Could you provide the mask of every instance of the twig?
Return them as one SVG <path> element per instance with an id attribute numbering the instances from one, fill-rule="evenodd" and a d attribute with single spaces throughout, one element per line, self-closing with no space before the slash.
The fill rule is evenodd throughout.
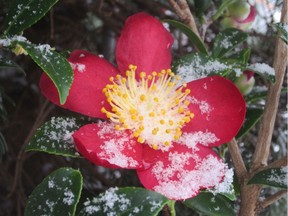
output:
<path id="1" fill-rule="evenodd" d="M 173 8 L 176 13 L 182 21 L 186 24 L 193 30 L 195 34 L 197 34 L 200 39 L 200 35 L 198 30 L 193 16 L 191 12 L 188 4 L 186 0 L 168 0 L 168 1 Z"/>
<path id="2" fill-rule="evenodd" d="M 286 44 L 279 37 L 277 40 L 273 66 L 275 70 L 275 74 L 276 80 L 275 84 L 270 86 L 267 96 L 266 101 L 266 105 L 261 123 L 258 137 L 258 141 L 256 145 L 255 152 L 253 156 L 252 165 L 252 169 L 256 169 L 262 166 L 267 164 L 270 148 L 272 136 L 274 128 L 275 120 L 277 112 L 281 90 L 287 64 L 287 48 Z M 287 23 L 287 0 L 284 0 L 283 2 L 281 22 Z"/>
<path id="3" fill-rule="evenodd" d="M 265 208 L 274 203 L 278 200 L 286 195 L 287 195 L 287 190 L 281 190 L 267 198 L 265 200 L 260 203 L 260 207 L 263 208 Z"/>
<path id="4" fill-rule="evenodd" d="M 232 161 L 234 165 L 236 174 L 239 180 L 240 181 L 247 172 L 247 170 L 244 163 L 243 158 L 242 158 L 240 150 L 237 144 L 237 142 L 235 138 L 233 138 L 228 144 L 228 149 L 232 159 Z"/>
<path id="5" fill-rule="evenodd" d="M 269 164 L 268 166 L 262 167 L 258 170 L 256 171 L 258 172 L 264 170 L 275 168 L 279 168 L 284 167 L 288 165 L 287 155 L 285 156 L 284 157 Z"/>
<path id="6" fill-rule="evenodd" d="M 14 193 L 17 187 L 17 186 L 21 180 L 21 175 L 23 159 L 26 145 L 34 134 L 37 129 L 40 125 L 45 117 L 49 114 L 52 108 L 54 108 L 54 105 L 49 107 L 48 108 L 49 103 L 50 102 L 46 101 L 45 102 L 42 106 L 34 123 L 22 146 L 18 154 L 16 164 L 14 180 L 10 192 L 7 196 L 8 197 L 12 196 Z"/>

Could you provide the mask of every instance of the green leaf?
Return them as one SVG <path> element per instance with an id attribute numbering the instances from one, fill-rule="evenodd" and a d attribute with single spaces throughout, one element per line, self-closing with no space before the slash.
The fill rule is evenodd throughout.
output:
<path id="1" fill-rule="evenodd" d="M 197 34 L 196 34 L 186 25 L 178 21 L 166 19 L 162 21 L 165 22 L 166 22 L 173 26 L 177 28 L 185 34 L 196 48 L 199 52 L 206 54 L 208 54 L 208 52 L 204 44 Z"/>
<path id="2" fill-rule="evenodd" d="M 256 63 L 251 65 L 250 65 L 246 68 L 250 70 L 251 70 L 261 76 L 263 79 L 268 80 L 273 83 L 275 83 L 275 72 L 274 68 L 273 68 L 268 65 L 264 63 Z"/>
<path id="3" fill-rule="evenodd" d="M 172 68 L 172 70 L 180 76 L 185 82 L 189 82 L 189 81 L 201 78 L 211 75 L 216 74 L 223 76 L 234 69 L 233 68 L 230 64 L 226 64 L 225 60 L 215 59 L 207 55 L 199 53 L 192 53 L 182 57 L 173 63 Z"/>
<path id="4" fill-rule="evenodd" d="M 276 187 L 280 188 L 287 189 L 288 172 L 287 167 L 282 167 L 284 168 L 277 168 L 269 169 L 259 172 L 252 177 L 249 181 L 248 184 L 259 184 Z"/>
<path id="5" fill-rule="evenodd" d="M 244 123 L 242 127 L 236 136 L 237 139 L 243 136 L 249 132 L 261 118 L 264 110 L 259 108 L 247 108 L 246 113 L 245 119 Z"/>
<path id="6" fill-rule="evenodd" d="M 241 59 L 242 63 L 247 64 L 250 57 L 251 51 L 251 49 L 249 48 L 245 48 L 247 49 L 243 49 L 240 53 L 239 58 Z"/>
<path id="7" fill-rule="evenodd" d="M 212 55 L 215 59 L 216 57 L 220 58 L 224 56 L 224 55 L 235 47 L 242 42 L 247 39 L 248 35 L 244 32 L 234 28 L 228 28 L 221 32 L 217 35 L 214 43 L 214 47 L 212 51 Z"/>
<path id="8" fill-rule="evenodd" d="M 288 44 L 288 25 L 283 23 L 277 23 L 273 25 L 277 28 L 280 38 L 287 44 Z"/>
<path id="9" fill-rule="evenodd" d="M 206 215 L 211 216 L 224 216 L 222 215 L 229 216 L 234 216 L 236 215 L 234 211 L 232 203 L 223 196 L 219 194 L 215 195 L 215 197 L 212 193 L 206 192 L 202 192 L 194 198 L 186 200 L 186 201 L 182 202 L 188 207 L 198 211 Z"/>
<path id="10" fill-rule="evenodd" d="M 80 172 L 71 168 L 60 168 L 52 173 L 43 180 L 33 191 L 29 198 L 26 206 L 24 215 L 27 216 L 37 215 L 62 216 L 74 216 L 75 214 L 77 204 L 79 200 L 82 188 L 82 176 Z"/>
<path id="11" fill-rule="evenodd" d="M 49 45 L 41 45 L 37 46 L 23 41 L 19 41 L 18 43 L 29 55 L 43 70 L 51 79 L 55 85 L 58 91 L 60 98 L 60 103 L 63 104 L 65 103 L 71 86 L 73 81 L 73 76 L 74 74 L 70 64 L 63 56 L 56 52 L 52 50 Z"/>
<path id="12" fill-rule="evenodd" d="M 125 188 L 111 188 L 107 190 L 107 191 L 92 199 L 87 199 L 83 207 L 76 216 L 88 216 L 92 215 L 103 216 L 109 215 L 126 216 L 132 215 L 135 216 L 156 216 L 160 212 L 164 205 L 172 201 L 170 201 L 162 195 L 142 188 L 129 187 Z"/>
<path id="13" fill-rule="evenodd" d="M 39 20 L 50 10 L 52 6 L 58 2 L 58 0 L 14 0 L 10 8 L 9 9 L 4 27 L 4 34 L 9 35 L 16 35 L 20 34 L 26 29 L 35 23 Z"/>
<path id="14" fill-rule="evenodd" d="M 226 10 L 227 7 L 237 1 L 238 0 L 223 0 L 221 4 L 218 8 L 216 12 L 212 17 L 212 20 L 216 21 L 214 20 L 218 19 L 223 13 L 225 9 Z"/>
<path id="15" fill-rule="evenodd" d="M 74 157 L 79 157 L 78 153 L 75 149 L 72 140 L 72 133 L 83 125 L 85 121 L 77 120 L 73 118 L 52 117 L 52 119 L 44 124 L 44 125 L 37 129 L 36 133 L 26 147 L 26 151 L 40 151 L 58 155 Z"/>

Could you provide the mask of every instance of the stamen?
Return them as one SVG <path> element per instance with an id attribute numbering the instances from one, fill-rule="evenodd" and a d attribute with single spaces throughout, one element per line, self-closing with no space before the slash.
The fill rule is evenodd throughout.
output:
<path id="1" fill-rule="evenodd" d="M 112 121 L 116 123 L 115 130 L 122 130 L 127 129 L 131 130 L 133 135 L 139 143 L 145 143 L 155 150 L 168 150 L 173 142 L 181 137 L 182 133 L 181 128 L 188 123 L 194 118 L 194 113 L 191 113 L 188 108 L 190 102 L 184 99 L 191 93 L 190 89 L 185 89 L 187 85 L 183 83 L 178 89 L 174 89 L 179 85 L 180 78 L 173 73 L 170 69 L 162 70 L 158 73 L 154 71 L 150 74 L 146 74 L 144 71 L 139 73 L 140 80 L 136 81 L 135 76 L 137 66 L 133 65 L 129 65 L 125 78 L 120 75 L 109 78 L 110 83 L 105 86 L 102 91 L 106 97 L 111 106 L 111 111 L 102 107 L 101 112 L 105 114 Z"/>

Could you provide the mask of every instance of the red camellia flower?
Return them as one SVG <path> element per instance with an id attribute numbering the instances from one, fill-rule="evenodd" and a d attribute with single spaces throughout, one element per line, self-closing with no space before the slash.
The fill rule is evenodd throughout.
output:
<path id="1" fill-rule="evenodd" d="M 40 86 L 44 95 L 54 103 L 60 106 L 82 114 L 103 119 L 97 123 L 85 125 L 73 134 L 76 149 L 86 158 L 97 165 L 114 168 L 136 169 L 141 182 L 147 188 L 158 192 L 171 199 L 180 200 L 190 198 L 197 195 L 200 189 L 211 188 L 223 180 L 227 167 L 212 148 L 229 141 L 236 135 L 243 122 L 245 114 L 245 102 L 241 94 L 231 81 L 219 76 L 213 76 L 193 81 L 186 84 L 181 84 L 181 79 L 170 70 L 171 64 L 171 47 L 173 43 L 173 37 L 158 20 L 144 13 L 139 13 L 128 18 L 118 41 L 116 51 L 117 68 L 102 58 L 85 51 L 79 50 L 72 52 L 68 60 L 71 64 L 74 71 L 74 80 L 67 101 L 64 105 L 60 105 L 56 88 L 45 74 L 41 77 Z"/>

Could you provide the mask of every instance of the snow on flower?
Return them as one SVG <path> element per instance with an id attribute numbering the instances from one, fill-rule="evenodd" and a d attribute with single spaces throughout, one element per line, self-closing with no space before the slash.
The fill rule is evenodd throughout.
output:
<path id="1" fill-rule="evenodd" d="M 54 103 L 64 108 L 89 116 L 101 119 L 101 121 L 83 126 L 73 134 L 76 149 L 86 158 L 97 165 L 114 168 L 136 169 L 138 176 L 144 187 L 158 192 L 171 199 L 178 200 L 187 199 L 197 195 L 200 189 L 207 188 L 212 188 L 223 181 L 227 167 L 212 148 L 229 141 L 237 134 L 244 120 L 245 112 L 245 102 L 241 94 L 232 82 L 219 76 L 213 76 L 194 80 L 186 84 L 181 82 L 182 79 L 171 71 L 171 47 L 174 40 L 172 36 L 157 19 L 145 13 L 139 13 L 127 19 L 117 43 L 116 52 L 117 68 L 103 58 L 82 50 L 72 52 L 68 60 L 73 67 L 74 79 L 66 104 L 60 105 L 57 90 L 50 79 L 44 73 L 40 80 L 40 87 L 44 95 Z"/>

